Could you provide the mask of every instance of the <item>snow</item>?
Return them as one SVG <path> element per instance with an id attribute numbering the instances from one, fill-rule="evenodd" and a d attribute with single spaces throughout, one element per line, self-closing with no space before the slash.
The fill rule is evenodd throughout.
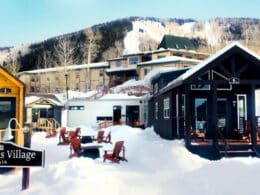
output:
<path id="1" fill-rule="evenodd" d="M 69 146 L 57 146 L 58 138 L 45 138 L 45 133 L 41 132 L 34 133 L 32 136 L 32 149 L 46 150 L 46 159 L 45 168 L 38 167 L 30 169 L 30 187 L 25 191 L 21 191 L 21 182 L 22 174 L 21 170 L 5 175 L 0 175 L 0 193 L 11 195 L 19 194 L 34 195 L 52 195 L 61 194 L 65 195 L 78 194 L 92 194 L 99 195 L 103 194 L 114 195 L 144 195 L 142 194 L 157 195 L 175 194 L 182 195 L 208 195 L 227 194 L 231 195 L 244 194 L 255 194 L 258 190 L 258 174 L 260 167 L 260 163 L 259 159 L 250 157 L 240 158 L 224 159 L 217 161 L 212 161 L 204 159 L 187 151 L 182 140 L 171 141 L 162 139 L 150 128 L 143 130 L 126 126 L 114 126 L 105 129 L 106 133 L 111 130 L 113 143 L 118 140 L 124 140 L 126 148 L 126 156 L 129 162 L 122 162 L 119 164 L 114 164 L 108 161 L 104 163 L 101 158 L 96 159 L 82 158 L 78 158 L 68 159 L 69 153 Z M 96 130 L 89 127 L 81 126 L 83 135 L 96 135 Z M 104 149 L 112 148 L 113 146 L 109 144 L 103 144 L 101 151 L 101 157 Z"/>
<path id="2" fill-rule="evenodd" d="M 100 100 L 117 100 L 128 99 L 126 100 L 131 99 L 138 99 L 140 98 L 133 95 L 123 94 L 123 93 L 121 94 L 115 93 L 113 94 L 107 94 L 101 97 Z"/>
<path id="3" fill-rule="evenodd" d="M 190 33 L 192 32 L 193 25 L 194 27 L 195 22 L 188 22 L 186 23 L 185 23 L 179 27 L 185 32 L 183 33 L 187 33 L 185 34 Z"/>
<path id="4" fill-rule="evenodd" d="M 49 72 L 64 71 L 65 69 L 68 70 L 74 70 L 79 69 L 94 68 L 105 67 L 109 67 L 109 66 L 108 62 L 99 62 L 95 63 L 87 64 L 75 65 L 63 66 L 50 68 L 46 68 L 33 70 L 20 72 L 19 74 L 28 73 L 34 74 L 37 73 L 44 73 Z"/>
<path id="5" fill-rule="evenodd" d="M 80 98 L 90 98 L 97 94 L 97 91 L 94 91 L 82 92 L 69 90 L 68 93 L 68 97 L 69 99 Z M 55 95 L 58 99 L 58 100 L 64 104 L 67 102 L 66 97 L 66 93 L 58 93 L 60 94 L 55 94 Z"/>
<path id="6" fill-rule="evenodd" d="M 124 43 L 125 49 L 124 54 L 131 53 L 140 52 L 139 45 L 141 43 L 142 39 L 149 37 L 152 39 L 157 41 L 157 42 L 161 41 L 162 38 L 165 32 L 165 29 L 160 22 L 149 21 L 142 20 L 138 20 L 140 21 L 136 21 L 132 22 L 133 27 L 132 31 L 128 32 L 124 39 Z"/>

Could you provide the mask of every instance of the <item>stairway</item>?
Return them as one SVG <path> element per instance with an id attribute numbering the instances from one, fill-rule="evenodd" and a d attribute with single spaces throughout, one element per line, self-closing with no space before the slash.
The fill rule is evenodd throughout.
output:
<path id="1" fill-rule="evenodd" d="M 221 157 L 227 157 L 225 158 L 232 157 L 248 157 L 250 156 L 255 157 L 257 156 L 257 152 L 256 151 L 253 147 L 252 145 L 219 145 L 218 147 L 219 149 L 219 153 Z"/>

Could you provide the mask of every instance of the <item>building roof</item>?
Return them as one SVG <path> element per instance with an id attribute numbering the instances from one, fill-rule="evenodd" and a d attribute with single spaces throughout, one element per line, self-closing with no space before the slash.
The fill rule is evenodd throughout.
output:
<path id="1" fill-rule="evenodd" d="M 148 61 L 142 63 L 138 63 L 137 66 L 141 66 L 156 65 L 167 64 L 172 63 L 183 62 L 187 62 L 195 64 L 197 64 L 202 61 L 194 59 L 192 59 L 183 57 L 175 56 L 170 56 L 168 57 L 162 58 L 154 60 Z"/>
<path id="2" fill-rule="evenodd" d="M 102 67 L 106 68 L 110 66 L 109 65 L 108 62 L 100 62 L 96 63 L 86 64 L 78 65 L 74 65 L 66 66 L 66 70 L 71 70 L 84 69 L 88 68 L 88 67 L 92 69 L 95 68 L 104 68 Z M 30 74 L 43 73 L 50 72 L 63 71 L 65 67 L 63 66 L 61 67 L 56 67 L 52 68 L 40 69 L 28 71 L 24 71 L 19 73 L 18 75 L 25 74 Z"/>
<path id="3" fill-rule="evenodd" d="M 9 80 L 18 87 L 20 88 L 24 88 L 25 86 L 25 84 L 16 77 L 9 72 L 9 71 L 4 68 L 5 67 L 0 66 L 0 74 L 2 75 Z"/>
<path id="4" fill-rule="evenodd" d="M 207 65 L 215 60 L 233 48 L 236 47 L 240 48 L 241 50 L 253 57 L 257 60 L 259 61 L 260 57 L 248 49 L 237 42 L 234 42 L 220 50 L 208 58 L 197 65 L 193 67 L 183 74 L 171 82 L 170 82 L 166 88 L 171 88 L 176 87 L 182 84 L 185 80 L 189 78 L 194 74 L 203 68 L 207 66 Z"/>
<path id="5" fill-rule="evenodd" d="M 174 79 L 176 78 L 190 69 L 190 67 L 186 67 L 188 68 L 177 68 L 165 69 L 159 70 L 157 74 L 156 74 L 151 77 L 150 82 L 153 84 L 159 80 L 157 79 L 159 79 L 163 76 L 171 75 L 171 78 Z"/>
<path id="6" fill-rule="evenodd" d="M 133 65 L 133 67 L 126 67 L 112 68 L 106 70 L 106 71 L 108 74 L 111 73 L 123 72 L 136 71 L 136 66 Z"/>
<path id="7" fill-rule="evenodd" d="M 164 35 L 164 36 L 161 42 L 158 47 L 158 49 L 161 48 L 167 49 L 170 48 L 180 49 L 193 50 L 197 47 L 194 41 L 193 40 L 186 37 L 175 36 L 171 35 Z"/>

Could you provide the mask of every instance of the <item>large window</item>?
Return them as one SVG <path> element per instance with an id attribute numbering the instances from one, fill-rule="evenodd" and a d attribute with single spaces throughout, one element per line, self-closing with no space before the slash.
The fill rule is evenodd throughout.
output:
<path id="1" fill-rule="evenodd" d="M 135 57 L 129 57 L 129 64 L 136 64 L 140 61 L 139 60 L 138 56 L 133 56 Z"/>
<path id="2" fill-rule="evenodd" d="M 164 119 L 169 119 L 170 117 L 170 99 L 169 98 L 165 98 L 164 101 Z"/>
<path id="3" fill-rule="evenodd" d="M 207 99 L 205 98 L 196 98 L 195 101 L 195 117 L 196 133 L 206 133 L 207 126 L 206 121 L 207 123 Z"/>
<path id="4" fill-rule="evenodd" d="M 158 102 L 156 102 L 155 105 L 155 118 L 157 121 L 158 117 Z"/>
<path id="5" fill-rule="evenodd" d="M 154 88 L 154 93 L 155 95 L 158 91 L 158 83 L 155 83 Z"/>

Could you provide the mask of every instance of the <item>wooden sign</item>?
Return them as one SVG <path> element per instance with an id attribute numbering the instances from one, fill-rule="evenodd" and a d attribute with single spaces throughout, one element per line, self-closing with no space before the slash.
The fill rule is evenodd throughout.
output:
<path id="1" fill-rule="evenodd" d="M 34 167 L 39 166 L 44 167 L 45 157 L 45 152 L 43 151 L 32 150 L 32 149 L 24 147 L 21 147 L 12 142 L 0 142 L 0 167 Z"/>

